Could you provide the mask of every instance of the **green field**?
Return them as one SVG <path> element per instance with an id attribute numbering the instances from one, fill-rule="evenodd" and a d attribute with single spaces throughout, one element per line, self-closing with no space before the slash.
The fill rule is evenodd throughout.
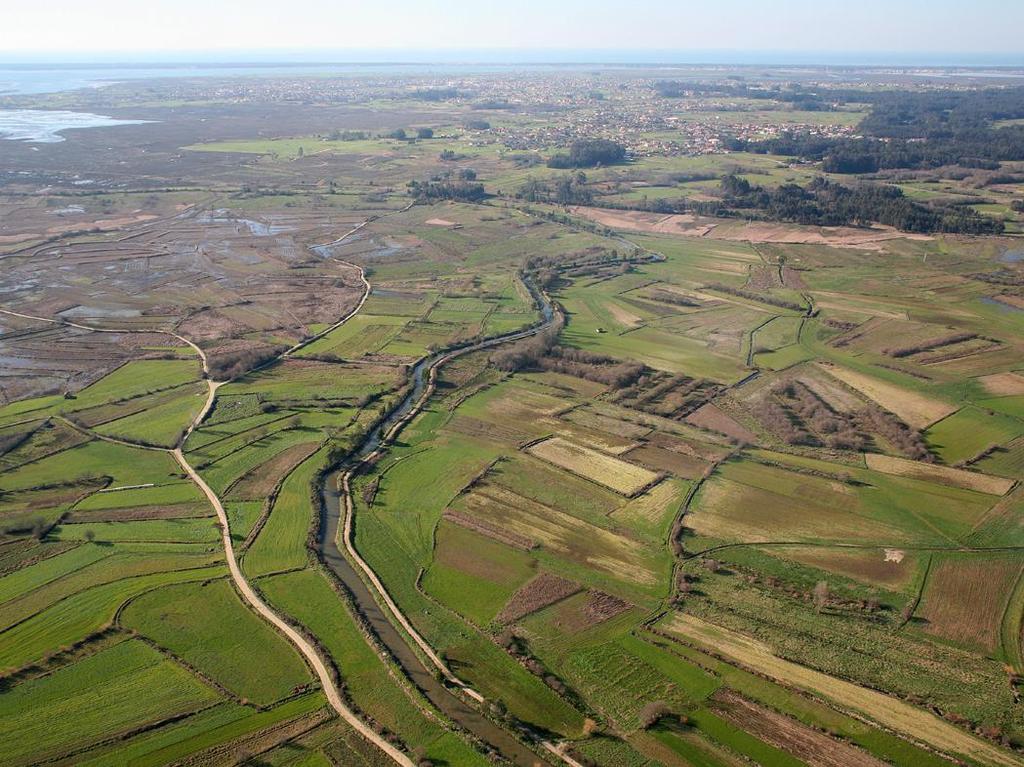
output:
<path id="1" fill-rule="evenodd" d="M 124 732 L 152 722 L 212 705 L 219 699 L 216 691 L 198 680 L 184 668 L 168 661 L 163 655 L 137 640 L 122 642 L 53 675 L 20 685 L 0 698 L 2 745 L 0 755 L 7 764 L 31 764 L 42 758 L 90 745 L 101 739 L 103 732 Z M 110 696 L 108 704 L 97 708 L 95 699 L 97 688 Z"/>
<path id="2" fill-rule="evenodd" d="M 258 617 L 241 604 L 231 585 L 226 580 L 217 580 L 207 584 L 172 586 L 154 590 L 133 600 L 120 616 L 121 623 L 161 646 L 224 687 L 238 699 L 265 707 L 292 695 L 296 689 L 309 684 L 311 677 L 297 652 Z"/>

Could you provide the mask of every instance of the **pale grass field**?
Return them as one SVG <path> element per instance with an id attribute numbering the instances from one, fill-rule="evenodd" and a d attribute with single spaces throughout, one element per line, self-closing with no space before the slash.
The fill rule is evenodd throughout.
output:
<path id="1" fill-rule="evenodd" d="M 539 458 L 624 495 L 631 496 L 657 481 L 659 475 L 647 469 L 587 447 L 571 443 L 559 437 L 553 437 L 528 448 L 528 452 Z"/>
<path id="2" fill-rule="evenodd" d="M 1003 496 L 1015 485 L 1014 480 L 948 467 L 923 463 L 907 459 L 870 453 L 864 455 L 868 468 L 884 473 L 928 481 L 992 495 Z"/>
<path id="3" fill-rule="evenodd" d="M 925 428 L 957 410 L 957 406 L 901 387 L 883 380 L 848 369 L 830 365 L 821 368 L 896 415 L 912 427 L 919 429 Z"/>

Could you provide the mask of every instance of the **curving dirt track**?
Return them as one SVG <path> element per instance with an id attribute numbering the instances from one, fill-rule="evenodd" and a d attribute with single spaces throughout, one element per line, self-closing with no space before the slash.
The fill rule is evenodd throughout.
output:
<path id="1" fill-rule="evenodd" d="M 203 407 L 186 429 L 175 448 L 171 449 L 150 447 L 171 454 L 182 469 L 204 494 L 216 512 L 230 575 L 239 592 L 254 610 L 287 637 L 305 658 L 318 677 L 330 705 L 348 724 L 368 741 L 376 746 L 401 767 L 415 767 L 412 760 L 366 725 L 344 702 L 326 664 L 312 644 L 270 608 L 249 584 L 238 565 L 231 538 L 229 521 L 221 500 L 184 456 L 183 447 L 188 438 L 208 415 L 214 404 L 217 391 L 227 381 L 216 381 L 209 378 L 208 357 L 196 343 L 172 331 L 146 331 L 172 336 L 191 347 L 199 356 L 208 389 L 207 399 Z M 137 330 L 100 328 L 0 309 L 0 313 L 52 324 L 65 325 L 93 332 L 122 333 L 142 332 Z M 356 307 L 347 315 L 323 333 L 335 329 L 356 314 L 365 302 L 371 288 L 362 269 L 357 267 L 364 286 L 364 295 Z M 288 355 L 316 338 L 312 338 L 288 350 L 280 356 Z M 365 222 L 339 238 L 336 243 L 363 227 Z M 125 442 L 132 447 L 145 447 Z"/>

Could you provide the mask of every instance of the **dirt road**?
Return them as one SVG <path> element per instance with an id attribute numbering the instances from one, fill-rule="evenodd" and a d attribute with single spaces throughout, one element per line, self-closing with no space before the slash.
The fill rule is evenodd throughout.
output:
<path id="1" fill-rule="evenodd" d="M 254 610 L 287 637 L 306 659 L 318 677 L 326 697 L 331 706 L 353 729 L 403 767 L 416 767 L 411 759 L 371 729 L 345 704 L 326 664 L 312 644 L 268 606 L 247 581 L 238 564 L 231 539 L 230 526 L 225 509 L 220 499 L 185 457 L 183 447 L 187 439 L 205 419 L 214 406 L 217 390 L 227 381 L 215 381 L 209 378 L 209 368 L 207 356 L 199 346 L 190 340 L 172 331 L 102 328 L 0 309 L 0 313 L 41 322 L 67 326 L 94 332 L 118 333 L 155 332 L 173 337 L 190 346 L 199 356 L 208 387 L 208 395 L 202 409 L 190 423 L 174 449 L 153 447 L 148 448 L 170 453 L 181 468 L 204 494 L 216 512 L 230 575 L 238 591 Z M 355 315 L 366 301 L 370 288 L 362 269 L 358 269 L 364 286 L 364 293 L 358 305 L 345 317 L 329 329 L 334 329 Z M 287 354 L 315 339 L 309 339 L 289 350 Z M 336 242 L 361 228 L 359 225 Z M 129 447 L 144 447 L 125 442 Z"/>

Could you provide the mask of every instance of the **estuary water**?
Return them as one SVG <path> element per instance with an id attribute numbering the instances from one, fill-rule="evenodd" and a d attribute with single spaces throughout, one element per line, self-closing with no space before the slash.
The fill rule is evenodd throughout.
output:
<path id="1" fill-rule="evenodd" d="M 0 111 L 0 139 L 12 140 L 36 143 L 56 143 L 66 140 L 61 132 L 66 130 L 140 124 L 147 122 L 143 120 L 126 120 L 88 113 L 57 110 L 10 109 Z"/>

